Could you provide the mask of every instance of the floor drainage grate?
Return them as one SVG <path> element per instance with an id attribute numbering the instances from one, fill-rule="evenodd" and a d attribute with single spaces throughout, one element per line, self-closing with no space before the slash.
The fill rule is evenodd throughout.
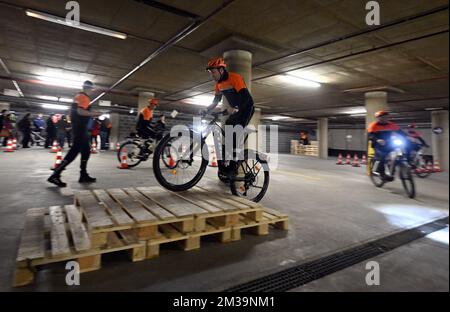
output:
<path id="1" fill-rule="evenodd" d="M 447 217 L 407 230 L 384 237 L 377 240 L 344 250 L 328 256 L 305 263 L 299 265 L 261 278 L 226 289 L 227 292 L 280 292 L 289 290 L 298 287 L 369 259 L 409 243 L 448 226 L 449 218 Z"/>

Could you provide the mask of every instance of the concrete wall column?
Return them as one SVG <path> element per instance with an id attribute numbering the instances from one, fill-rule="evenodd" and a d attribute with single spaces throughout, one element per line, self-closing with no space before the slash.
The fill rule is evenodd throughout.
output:
<path id="1" fill-rule="evenodd" d="M 365 95 L 365 107 L 367 111 L 366 120 L 366 130 L 368 126 L 368 125 L 377 119 L 374 116 L 375 112 L 379 111 L 380 110 L 389 110 L 387 100 L 387 92 L 383 91 L 374 91 L 372 92 L 366 92 Z"/>
<path id="2" fill-rule="evenodd" d="M 252 79 L 252 53 L 248 51 L 242 50 L 230 50 L 225 52 L 224 52 L 223 56 L 226 64 L 227 64 L 227 70 L 233 72 L 240 74 L 243 78 L 245 82 L 246 86 L 251 94 L 252 87 L 251 83 Z M 254 126 L 257 131 L 260 122 L 261 116 L 261 110 L 256 108 L 254 114 L 249 124 L 250 125 Z M 257 134 L 252 134 L 247 143 L 247 148 L 258 149 L 259 143 Z"/>
<path id="3" fill-rule="evenodd" d="M 110 140 L 109 138 L 110 143 L 109 148 L 110 150 L 114 150 L 116 148 L 116 144 L 119 142 L 120 142 L 119 132 L 120 128 L 120 121 L 119 123 L 120 118 L 118 113 L 110 113 L 110 120 L 112 124 L 112 126 L 110 136 Z"/>
<path id="4" fill-rule="evenodd" d="M 327 159 L 328 157 L 328 118 L 319 118 L 318 121 L 318 130 L 317 137 L 318 135 L 319 153 L 319 157 L 322 159 Z"/>
<path id="5" fill-rule="evenodd" d="M 432 128 L 442 128 L 442 133 L 439 134 L 435 133 L 432 134 L 432 146 L 433 156 L 434 160 L 438 160 L 440 164 L 441 169 L 448 172 L 449 166 L 449 111 L 440 110 L 442 111 L 432 111 Z"/>

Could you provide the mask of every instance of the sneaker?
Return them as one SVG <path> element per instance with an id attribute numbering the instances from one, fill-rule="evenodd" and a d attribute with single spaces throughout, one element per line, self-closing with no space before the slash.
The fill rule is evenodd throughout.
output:
<path id="1" fill-rule="evenodd" d="M 79 183 L 92 183 L 96 182 L 96 178 L 91 177 L 87 174 L 82 174 L 79 179 Z"/>
<path id="2" fill-rule="evenodd" d="M 49 182 L 56 185 L 56 186 L 61 187 L 65 187 L 68 185 L 62 181 L 61 180 L 59 176 L 51 175 L 53 176 L 51 176 L 46 180 Z"/>

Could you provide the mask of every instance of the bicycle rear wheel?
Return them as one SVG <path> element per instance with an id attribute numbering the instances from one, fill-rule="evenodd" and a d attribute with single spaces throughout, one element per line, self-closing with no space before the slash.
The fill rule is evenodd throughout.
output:
<path id="1" fill-rule="evenodd" d="M 122 143 L 117 154 L 118 161 L 121 162 L 122 160 L 122 155 L 125 153 L 127 157 L 127 164 L 129 168 L 131 168 L 137 166 L 142 160 L 140 154 L 141 156 L 141 150 L 142 146 L 138 143 L 133 141 L 127 141 L 123 143 Z"/>
<path id="2" fill-rule="evenodd" d="M 250 150 L 244 150 L 244 160 L 238 160 L 238 169 L 230 176 L 230 188 L 233 195 L 245 198 L 258 203 L 264 196 L 267 191 L 269 184 L 269 167 L 267 161 L 262 158 L 260 154 Z"/>
<path id="3" fill-rule="evenodd" d="M 416 162 L 415 166 L 416 168 L 414 172 L 419 178 L 425 178 L 431 175 L 431 171 L 427 170 L 427 166 L 425 160 L 422 158 L 424 157 L 419 157 L 416 161 Z"/>
<path id="4" fill-rule="evenodd" d="M 401 162 L 400 165 L 400 178 L 405 191 L 409 198 L 414 198 L 416 193 L 415 192 L 415 185 L 411 171 L 411 169 L 409 165 L 405 162 Z"/>

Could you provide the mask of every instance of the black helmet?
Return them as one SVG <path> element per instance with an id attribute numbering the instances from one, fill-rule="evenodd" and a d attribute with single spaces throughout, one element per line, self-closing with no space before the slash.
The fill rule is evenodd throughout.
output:
<path id="1" fill-rule="evenodd" d="M 84 88 L 88 88 L 93 89 L 94 87 L 94 85 L 91 81 L 87 80 L 85 82 L 84 80 L 83 87 Z"/>

